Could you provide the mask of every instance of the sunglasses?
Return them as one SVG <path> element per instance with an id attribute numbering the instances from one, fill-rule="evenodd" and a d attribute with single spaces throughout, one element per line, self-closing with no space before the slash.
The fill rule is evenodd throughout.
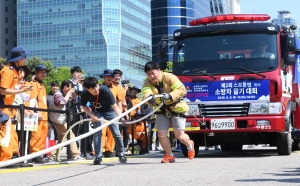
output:
<path id="1" fill-rule="evenodd" d="M 263 43 L 262 43 L 258 45 L 258 46 L 262 47 L 267 45 Z"/>

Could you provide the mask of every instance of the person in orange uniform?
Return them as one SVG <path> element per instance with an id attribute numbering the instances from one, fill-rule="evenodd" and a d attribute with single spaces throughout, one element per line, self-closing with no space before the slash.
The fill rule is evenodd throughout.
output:
<path id="1" fill-rule="evenodd" d="M 141 121 L 129 126 L 128 131 L 128 133 L 132 135 L 132 127 L 134 127 L 134 139 L 138 142 L 136 143 L 140 146 L 141 152 L 140 150 L 140 155 L 144 154 L 148 152 L 147 149 L 147 143 L 146 139 L 145 128 L 143 122 L 144 121 Z M 135 120 L 137 120 L 146 115 L 139 112 L 138 111 L 135 115 Z M 148 138 L 148 142 L 149 140 L 149 136 L 147 136 Z"/>
<path id="2" fill-rule="evenodd" d="M 20 86 L 19 89 L 15 89 L 19 82 L 19 68 L 25 65 L 26 57 L 30 52 L 26 51 L 21 47 L 16 47 L 10 50 L 10 54 L 11 52 L 11 57 L 6 60 L 9 63 L 1 69 L 0 74 L 1 79 L 0 82 L 0 95 L 6 95 L 2 98 L 5 105 L 12 105 L 14 101 L 16 94 L 24 92 L 31 91 L 33 86 Z M 5 125 L 1 125 L 0 130 L 0 141 L 1 139 L 0 148 L 0 162 L 3 161 L 10 160 L 13 156 L 13 152 L 16 152 L 18 147 L 18 139 L 16 131 L 14 126 L 11 126 L 11 119 L 9 119 Z M 12 118 L 16 116 L 16 112 L 15 109 L 5 108 L 1 108 L 2 112 Z M 9 167 L 17 167 L 20 165 L 16 164 Z"/>
<path id="3" fill-rule="evenodd" d="M 104 81 L 103 85 L 105 85 L 109 88 L 113 95 L 116 101 L 117 106 L 121 109 L 122 109 L 122 100 L 125 99 L 125 94 L 122 92 L 125 90 L 122 90 L 116 86 L 112 84 L 112 80 L 114 76 L 113 71 L 109 69 L 105 69 L 103 74 L 98 75 L 105 80 Z M 113 136 L 111 132 L 108 127 L 104 127 L 106 128 L 102 129 L 102 146 L 103 156 L 106 157 L 114 157 L 113 150 L 114 152 L 115 142 Z M 106 136 L 107 134 L 107 140 L 105 140 Z"/>
<path id="4" fill-rule="evenodd" d="M 133 107 L 141 102 L 139 98 L 136 95 L 141 92 L 141 88 L 140 90 L 137 86 L 134 86 L 130 88 L 130 91 L 132 95 L 131 101 L 132 103 L 132 107 Z M 132 116 L 133 116 L 137 113 L 135 112 L 140 112 L 141 108 L 140 110 L 140 105 L 138 108 L 130 112 L 130 115 L 133 120 Z"/>
<path id="5" fill-rule="evenodd" d="M 49 71 L 46 67 L 46 66 L 42 64 L 35 66 L 35 78 L 32 82 L 33 86 L 33 89 L 30 96 L 30 106 L 42 109 L 47 109 L 46 94 L 46 90 L 44 84 L 43 86 L 43 81 L 46 77 Z M 30 141 L 30 153 L 34 153 L 42 150 L 45 148 L 46 140 L 48 132 L 48 114 L 49 113 L 45 112 L 38 111 L 38 127 L 37 131 L 33 131 L 32 134 Z M 31 160 L 35 163 L 45 163 L 50 161 L 42 156 L 35 158 Z"/>
<path id="6" fill-rule="evenodd" d="M 117 86 L 119 94 L 124 94 L 120 96 L 125 98 L 122 100 L 121 101 L 123 112 L 126 112 L 127 110 L 127 105 L 125 97 L 126 93 L 126 92 L 128 88 L 124 88 L 120 85 L 119 84 L 120 80 L 122 77 L 123 73 L 122 71 L 118 69 L 114 69 L 113 72 L 114 78 L 113 76 L 112 83 L 115 86 Z M 128 116 L 127 114 L 126 119 L 129 120 L 129 115 Z"/>
<path id="7" fill-rule="evenodd" d="M 31 72 L 28 66 L 25 65 L 19 68 L 19 86 L 18 84 L 15 88 L 16 90 L 25 85 L 26 86 L 30 86 L 31 84 L 31 83 L 26 81 Z M 25 92 L 17 94 L 16 93 L 15 99 L 13 105 L 18 105 L 23 104 L 28 107 L 30 106 L 30 95 L 31 91 L 27 91 L 29 92 Z M 23 141 L 23 143 L 27 140 L 25 139 L 26 133 L 24 130 L 23 139 L 21 137 L 21 127 L 19 122 L 17 128 L 18 140 L 19 148 L 14 150 L 14 155 L 17 154 L 19 149 L 20 149 L 20 145 Z M 34 112 L 33 110 L 25 110 L 25 112 L 24 112 L 26 116 L 33 116 Z"/>

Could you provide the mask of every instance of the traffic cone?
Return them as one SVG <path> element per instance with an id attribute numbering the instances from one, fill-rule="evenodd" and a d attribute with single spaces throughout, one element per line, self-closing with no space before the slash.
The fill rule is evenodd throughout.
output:
<path id="1" fill-rule="evenodd" d="M 50 129 L 52 130 L 49 136 L 47 137 L 46 142 L 46 148 L 49 148 L 57 144 L 56 143 L 56 142 L 54 133 L 52 128 Z M 49 152 L 45 155 L 50 156 L 51 152 Z"/>

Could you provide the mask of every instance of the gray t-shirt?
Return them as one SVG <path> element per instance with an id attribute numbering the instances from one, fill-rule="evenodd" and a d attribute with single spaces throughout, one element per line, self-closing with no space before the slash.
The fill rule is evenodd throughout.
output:
<path id="1" fill-rule="evenodd" d="M 252 55 L 251 54 L 251 58 L 269 58 L 267 59 L 275 60 L 275 55 L 273 53 L 265 52 L 267 53 L 263 54 L 256 53 Z"/>

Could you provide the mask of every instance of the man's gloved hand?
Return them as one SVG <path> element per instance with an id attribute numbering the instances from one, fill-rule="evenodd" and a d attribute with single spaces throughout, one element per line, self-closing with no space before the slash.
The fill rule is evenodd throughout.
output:
<path id="1" fill-rule="evenodd" d="M 163 94 L 162 100 L 165 101 L 170 99 L 171 98 L 170 94 L 164 93 Z"/>
<path id="2" fill-rule="evenodd" d="M 155 102 L 155 98 L 152 94 L 148 96 L 148 98 L 151 97 L 153 98 L 151 99 L 147 102 L 153 105 Z"/>

